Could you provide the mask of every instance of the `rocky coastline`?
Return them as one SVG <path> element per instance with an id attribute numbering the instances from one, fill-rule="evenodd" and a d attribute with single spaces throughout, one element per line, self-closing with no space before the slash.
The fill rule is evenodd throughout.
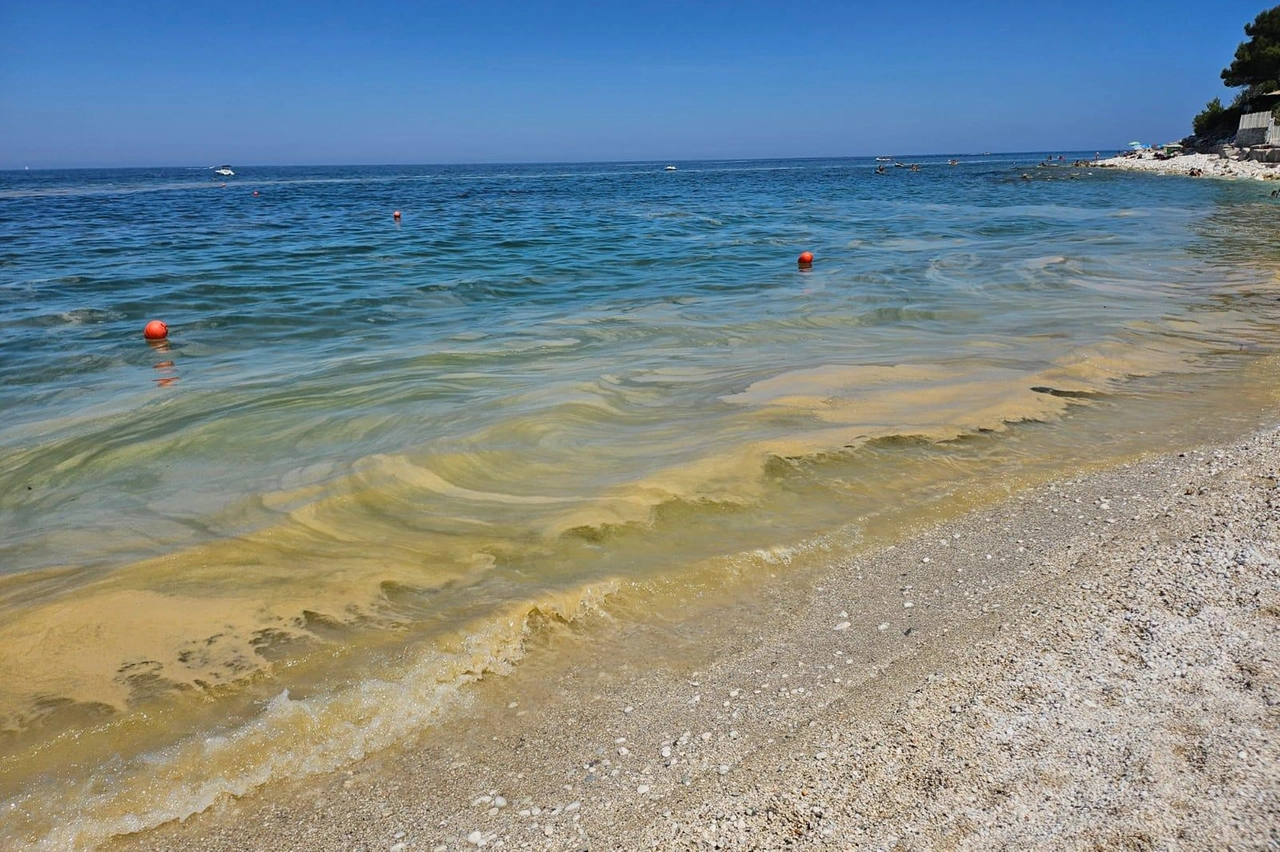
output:
<path id="1" fill-rule="evenodd" d="M 1119 155 L 1109 158 L 1076 162 L 1077 166 L 1109 168 L 1169 175 L 1262 180 L 1280 180 L 1280 163 L 1260 161 L 1248 158 L 1240 149 L 1224 149 L 1224 153 L 1201 153 L 1181 154 L 1166 158 L 1158 158 L 1153 150 Z"/>

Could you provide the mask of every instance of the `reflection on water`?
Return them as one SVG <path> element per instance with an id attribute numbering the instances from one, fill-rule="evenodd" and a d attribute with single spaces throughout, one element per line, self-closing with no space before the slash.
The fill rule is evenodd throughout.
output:
<path id="1" fill-rule="evenodd" d="M 1041 477 L 1247 426 L 1269 405 L 1277 304 L 1273 225 L 1236 226 L 1234 211 L 1257 204 L 1255 187 L 1074 171 L 1075 180 L 1020 182 L 1017 157 L 875 177 L 868 162 L 708 163 L 666 176 L 649 165 L 264 171 L 217 193 L 178 173 L 58 173 L 0 178 L 0 407 L 0 769 L 0 795 L 11 802 L 0 835 L 60 849 L 197 811 L 218 796 L 334 767 L 408 736 L 470 699 L 467 683 L 520 663 L 532 638 L 576 625 L 686 613 L 695 594 L 736 595 L 782 565 L 795 575 L 870 536 L 885 536 L 926 512 L 956 511 Z M 140 341 L 142 320 L 163 314 L 170 339 Z M 819 258 L 802 275 L 793 258 L 804 247 Z M 39 226 L 49 218 L 75 223 L 55 237 Z"/>

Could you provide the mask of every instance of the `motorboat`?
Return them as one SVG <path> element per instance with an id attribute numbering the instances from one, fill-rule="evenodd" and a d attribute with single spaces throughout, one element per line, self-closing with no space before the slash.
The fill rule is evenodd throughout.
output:
<path id="1" fill-rule="evenodd" d="M 665 166 L 664 171 L 676 171 L 677 167 L 674 165 L 669 165 Z"/>
<path id="2" fill-rule="evenodd" d="M 235 174 L 229 165 L 222 165 L 215 169 L 214 170 L 215 174 L 222 176 L 234 176 Z"/>
<path id="3" fill-rule="evenodd" d="M 874 159 L 879 162 L 894 162 L 894 157 L 890 156 L 878 156 Z"/>

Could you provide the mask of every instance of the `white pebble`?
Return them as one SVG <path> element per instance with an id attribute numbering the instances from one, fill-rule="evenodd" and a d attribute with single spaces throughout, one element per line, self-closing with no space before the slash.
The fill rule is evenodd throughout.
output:
<path id="1" fill-rule="evenodd" d="M 637 788 L 637 793 L 643 795 L 648 793 L 651 789 L 649 785 L 639 785 Z"/>
<path id="2" fill-rule="evenodd" d="M 664 746 L 661 750 L 661 756 L 664 758 L 670 758 L 672 754 L 672 750 L 670 746 Z"/>
<path id="3" fill-rule="evenodd" d="M 483 835 L 481 831 L 477 830 L 473 830 L 467 837 L 468 842 L 477 846 L 481 845 L 483 841 Z"/>
<path id="4" fill-rule="evenodd" d="M 405 849 L 407 849 L 407 843 L 402 842 L 398 842 L 390 847 L 389 852 L 404 852 Z"/>
<path id="5" fill-rule="evenodd" d="M 505 808 L 507 805 L 507 801 L 504 797 L 500 796 L 495 796 L 493 800 L 493 805 L 498 808 Z"/>
<path id="6" fill-rule="evenodd" d="M 878 625 L 877 629 L 882 632 L 887 630 L 890 626 L 889 622 L 884 622 Z"/>
<path id="7" fill-rule="evenodd" d="M 833 629 L 836 631 L 842 631 L 846 630 L 851 626 L 851 622 L 847 621 L 842 621 L 836 625 Z"/>

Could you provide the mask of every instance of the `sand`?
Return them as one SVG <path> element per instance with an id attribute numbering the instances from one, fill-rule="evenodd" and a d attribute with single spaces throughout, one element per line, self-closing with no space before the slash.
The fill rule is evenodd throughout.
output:
<path id="1" fill-rule="evenodd" d="M 336 775 L 222 804 L 199 817 L 112 844 L 114 850 L 421 850 L 496 849 L 607 850 L 1280 849 L 1280 450 L 1280 431 L 1269 430 L 1226 446 L 1190 450 L 1035 487 L 1000 505 L 910 532 L 893 544 L 836 562 L 814 584 L 765 592 L 691 672 L 663 665 L 620 669 L 607 658 L 548 678 L 536 695 L 523 691 L 519 676 L 486 680 L 487 700 L 415 746 L 378 755 Z"/>

